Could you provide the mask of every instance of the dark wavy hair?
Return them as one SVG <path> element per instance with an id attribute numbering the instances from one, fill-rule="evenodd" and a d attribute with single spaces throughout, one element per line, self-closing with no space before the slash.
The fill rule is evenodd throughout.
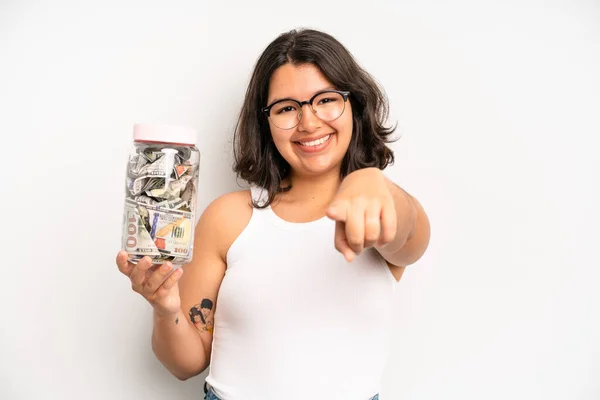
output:
<path id="1" fill-rule="evenodd" d="M 337 89 L 349 91 L 353 117 L 353 127 L 352 138 L 347 152 L 342 162 L 341 173 L 342 178 L 356 170 L 368 167 L 383 169 L 394 162 L 394 153 L 386 144 L 393 141 L 390 137 L 396 128 L 383 126 L 388 116 L 388 101 L 383 91 L 366 71 L 360 67 L 351 54 L 338 40 L 326 33 L 310 29 L 288 31 L 280 35 L 266 48 L 257 61 L 246 92 L 244 101 L 235 130 L 233 140 L 234 162 L 233 168 L 238 177 L 250 183 L 265 188 L 268 192 L 268 200 L 263 204 L 257 204 L 253 201 L 254 207 L 263 208 L 271 204 L 278 192 L 289 190 L 290 186 L 282 190 L 280 182 L 290 174 L 290 167 L 275 147 L 271 135 L 267 117 L 261 110 L 266 105 L 271 76 L 277 68 L 288 63 L 296 65 L 309 64 L 315 65 Z"/>

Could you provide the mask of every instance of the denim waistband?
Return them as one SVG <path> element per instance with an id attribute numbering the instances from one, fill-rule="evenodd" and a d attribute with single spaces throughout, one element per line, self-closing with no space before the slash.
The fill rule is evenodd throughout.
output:
<path id="1" fill-rule="evenodd" d="M 204 399 L 207 400 L 222 400 L 216 395 L 211 387 L 205 382 L 204 387 L 205 396 Z M 370 400 L 379 400 L 379 395 L 378 393 L 369 399 Z"/>

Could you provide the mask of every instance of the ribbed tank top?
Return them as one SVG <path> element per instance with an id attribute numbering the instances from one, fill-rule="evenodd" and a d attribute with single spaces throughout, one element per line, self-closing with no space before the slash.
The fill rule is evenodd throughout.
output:
<path id="1" fill-rule="evenodd" d="M 326 217 L 307 223 L 294 223 L 283 220 L 269 207 L 265 209 L 253 209 L 250 221 L 231 246 L 227 255 L 227 268 L 217 299 L 210 369 L 207 381 L 222 400 L 281 400 L 312 399 L 367 400 L 380 391 L 380 385 L 389 349 L 393 297 L 396 281 L 382 257 L 374 249 L 367 249 L 349 264 L 334 246 L 335 222 Z M 252 198 L 264 202 L 266 191 L 252 187 Z"/>

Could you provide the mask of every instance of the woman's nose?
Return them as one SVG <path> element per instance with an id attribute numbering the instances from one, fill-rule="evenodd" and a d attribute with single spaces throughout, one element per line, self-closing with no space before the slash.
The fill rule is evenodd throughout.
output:
<path id="1" fill-rule="evenodd" d="M 298 126 L 299 130 L 309 131 L 313 131 L 320 127 L 322 122 L 310 104 L 304 104 L 299 114 L 300 121 Z"/>

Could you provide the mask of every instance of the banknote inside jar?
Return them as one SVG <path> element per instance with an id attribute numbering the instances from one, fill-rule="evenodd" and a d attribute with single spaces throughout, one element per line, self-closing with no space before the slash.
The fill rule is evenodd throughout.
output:
<path id="1" fill-rule="evenodd" d="M 135 146 L 137 151 L 130 156 L 127 169 L 123 240 L 124 247 L 129 254 L 131 262 L 136 262 L 147 255 L 156 263 L 172 262 L 178 264 L 188 262 L 192 252 L 195 210 L 196 204 L 196 184 L 198 176 L 199 153 L 186 146 L 160 146 L 139 143 Z"/>

